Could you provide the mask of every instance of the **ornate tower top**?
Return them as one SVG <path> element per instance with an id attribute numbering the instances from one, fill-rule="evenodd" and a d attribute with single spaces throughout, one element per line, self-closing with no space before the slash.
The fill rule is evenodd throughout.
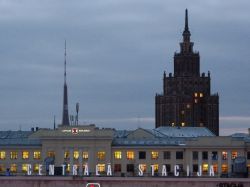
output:
<path id="1" fill-rule="evenodd" d="M 186 8 L 185 13 L 185 25 L 184 30 L 182 35 L 183 37 L 183 41 L 184 42 L 180 43 L 181 49 L 181 53 L 193 53 L 193 44 L 194 43 L 190 42 L 190 38 L 191 34 L 189 30 L 188 21 L 188 11 Z"/>

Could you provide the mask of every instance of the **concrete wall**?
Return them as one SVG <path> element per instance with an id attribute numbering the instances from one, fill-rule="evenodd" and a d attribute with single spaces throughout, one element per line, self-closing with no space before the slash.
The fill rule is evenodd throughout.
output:
<path id="1" fill-rule="evenodd" d="M 250 187 L 250 178 L 243 178 L 245 179 L 240 178 L 236 179 L 237 178 L 145 178 L 133 177 L 129 178 L 123 177 L 124 178 L 116 177 L 87 177 L 81 178 L 75 177 L 77 178 L 69 177 L 51 177 L 41 176 L 39 177 L 35 176 L 29 177 L 31 176 L 25 176 L 21 177 L 21 176 L 15 177 L 0 177 L 0 186 L 9 187 L 70 187 L 85 187 L 88 182 L 95 182 L 100 183 L 101 187 L 214 187 Z"/>

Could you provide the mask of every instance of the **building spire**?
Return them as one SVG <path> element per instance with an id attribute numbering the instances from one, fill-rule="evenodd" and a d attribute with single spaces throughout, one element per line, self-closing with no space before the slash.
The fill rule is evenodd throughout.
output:
<path id="1" fill-rule="evenodd" d="M 66 85 L 66 39 L 65 41 L 65 46 L 64 59 L 64 82 Z"/>
<path id="2" fill-rule="evenodd" d="M 186 9 L 185 12 L 185 27 L 184 31 L 188 31 L 189 33 L 188 20 L 188 9 Z"/>
<path id="3" fill-rule="evenodd" d="M 68 96 L 67 91 L 66 76 L 66 39 L 65 41 L 65 46 L 64 61 L 64 86 L 63 101 L 63 112 L 62 121 L 62 125 L 68 126 L 70 125 L 69 121 L 68 106 Z"/>
<path id="4" fill-rule="evenodd" d="M 186 9 L 185 12 L 185 25 L 183 33 L 183 39 L 190 39 L 190 35 L 191 35 L 189 30 L 188 19 L 188 9 Z"/>
<path id="5" fill-rule="evenodd" d="M 186 9 L 185 12 L 185 25 L 184 30 L 182 35 L 183 37 L 183 41 L 184 42 L 180 43 L 181 47 L 181 52 L 184 53 L 188 53 L 193 51 L 193 44 L 194 43 L 190 42 L 190 38 L 191 34 L 189 30 L 188 19 L 188 9 Z"/>

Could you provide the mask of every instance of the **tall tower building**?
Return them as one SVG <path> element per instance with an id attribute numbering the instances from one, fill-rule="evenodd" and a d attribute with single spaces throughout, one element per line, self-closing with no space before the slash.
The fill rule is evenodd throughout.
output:
<path id="1" fill-rule="evenodd" d="M 68 97 L 67 90 L 66 75 L 66 40 L 65 42 L 65 46 L 64 61 L 64 86 L 63 101 L 63 108 L 62 123 L 61 125 L 65 126 L 69 126 L 70 124 L 69 120 L 68 107 Z"/>
<path id="2" fill-rule="evenodd" d="M 212 131 L 215 135 L 219 135 L 219 98 L 218 94 L 211 94 L 210 81 L 210 71 L 206 76 L 205 73 L 200 74 L 200 58 L 199 53 L 193 51 L 193 42 L 190 41 L 191 34 L 189 30 L 188 19 L 188 11 L 186 8 L 185 15 L 185 25 L 183 33 L 183 40 L 180 44 L 180 52 L 174 54 L 174 74 L 169 73 L 168 77 L 164 70 L 163 79 L 163 94 L 156 94 L 155 99 L 155 123 L 156 128 L 161 126 L 206 127 Z"/>

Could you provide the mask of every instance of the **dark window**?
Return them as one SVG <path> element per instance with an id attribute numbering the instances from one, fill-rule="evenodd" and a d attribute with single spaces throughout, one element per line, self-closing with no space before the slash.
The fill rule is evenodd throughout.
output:
<path id="1" fill-rule="evenodd" d="M 171 152 L 169 151 L 164 151 L 163 154 L 164 159 L 171 159 Z"/>
<path id="2" fill-rule="evenodd" d="M 183 168 L 183 164 L 178 164 L 179 166 L 179 172 L 183 172 L 184 171 Z"/>
<path id="3" fill-rule="evenodd" d="M 146 159 L 146 152 L 144 151 L 140 151 L 139 154 L 139 159 Z"/>
<path id="4" fill-rule="evenodd" d="M 181 151 L 177 151 L 176 154 L 176 159 L 183 159 L 183 152 Z"/>
<path id="5" fill-rule="evenodd" d="M 195 164 L 193 166 L 193 172 L 198 172 L 198 166 L 199 165 Z"/>
<path id="6" fill-rule="evenodd" d="M 114 172 L 121 172 L 121 164 L 115 164 L 114 167 Z"/>
<path id="7" fill-rule="evenodd" d="M 249 161 L 250 157 L 250 152 L 247 152 L 247 158 Z"/>
<path id="8" fill-rule="evenodd" d="M 134 172 L 134 164 L 127 164 L 127 172 Z"/>
<path id="9" fill-rule="evenodd" d="M 208 160 L 208 152 L 202 152 L 202 159 L 204 160 Z"/>
<path id="10" fill-rule="evenodd" d="M 218 160 L 218 152 L 217 151 L 213 151 L 212 154 L 212 160 Z"/>
<path id="11" fill-rule="evenodd" d="M 165 164 L 166 168 L 166 171 L 169 172 L 171 171 L 171 165 L 169 164 Z"/>
<path id="12" fill-rule="evenodd" d="M 193 160 L 198 160 L 198 152 L 197 151 L 193 151 Z"/>

